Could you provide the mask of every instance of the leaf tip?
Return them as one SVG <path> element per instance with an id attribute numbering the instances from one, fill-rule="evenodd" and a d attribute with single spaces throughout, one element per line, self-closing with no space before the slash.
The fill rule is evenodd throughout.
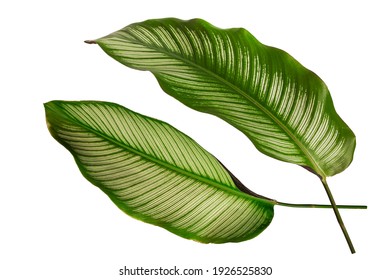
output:
<path id="1" fill-rule="evenodd" d="M 59 101 L 57 100 L 53 100 L 46 102 L 43 104 L 46 111 L 47 110 L 52 109 L 57 106 L 58 106 Z"/>
<path id="2" fill-rule="evenodd" d="M 96 41 L 94 40 L 85 40 L 84 43 L 89 44 L 96 44 Z"/>

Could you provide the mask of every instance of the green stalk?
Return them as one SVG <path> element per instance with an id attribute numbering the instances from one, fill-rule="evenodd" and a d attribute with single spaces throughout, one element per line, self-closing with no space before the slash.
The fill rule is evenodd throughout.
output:
<path id="1" fill-rule="evenodd" d="M 353 254 L 356 252 L 353 245 L 348 233 L 348 232 L 344 224 L 338 209 L 367 209 L 367 205 L 337 205 L 335 201 L 328 185 L 326 179 L 321 179 L 321 181 L 324 187 L 330 201 L 331 205 L 317 204 L 296 204 L 274 201 L 276 205 L 298 208 L 332 208 L 336 216 L 338 222 L 347 242 L 351 252 Z"/>
<path id="2" fill-rule="evenodd" d="M 353 254 L 356 252 L 353 245 L 343 221 L 339 212 L 335 201 L 328 185 L 325 178 L 324 177 L 321 181 L 324 187 L 330 201 L 335 214 L 338 222 L 343 233 L 350 249 L 351 253 Z"/>
<path id="3" fill-rule="evenodd" d="M 300 208 L 318 208 L 327 209 L 332 208 L 333 210 L 333 206 L 332 205 L 320 204 L 299 204 L 287 203 L 276 201 L 275 201 L 277 206 L 278 205 L 287 207 Z M 336 205 L 336 208 L 341 209 L 367 209 L 367 206 L 365 205 Z"/>

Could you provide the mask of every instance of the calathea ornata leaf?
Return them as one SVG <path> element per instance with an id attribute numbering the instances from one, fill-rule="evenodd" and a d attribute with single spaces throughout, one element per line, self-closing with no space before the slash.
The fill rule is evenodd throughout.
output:
<path id="1" fill-rule="evenodd" d="M 228 173 L 215 158 L 190 138 L 166 123 L 138 114 L 116 104 L 100 102 L 75 102 L 53 101 L 45 104 L 47 124 L 51 135 L 72 153 L 83 175 L 92 183 L 105 192 L 118 207 L 130 216 L 164 228 L 182 237 L 208 243 L 238 242 L 252 238 L 260 233 L 269 225 L 273 218 L 275 201 L 246 194 L 238 189 Z"/>
<path id="2" fill-rule="evenodd" d="M 149 70 L 155 75 L 164 91 L 176 98 L 191 108 L 218 116 L 245 133 L 258 149 L 264 153 L 277 159 L 305 166 L 323 178 L 336 174 L 344 170 L 352 160 L 355 143 L 354 134 L 336 113 L 327 87 L 319 77 L 304 67 L 284 51 L 261 44 L 246 29 L 219 29 L 200 19 L 185 21 L 174 19 L 158 19 L 133 24 L 102 38 L 90 42 L 96 42 L 106 53 L 125 65 L 140 70 Z"/>
<path id="3" fill-rule="evenodd" d="M 355 147 L 355 135 L 336 112 L 328 88 L 318 76 L 304 67 L 286 52 L 262 44 L 245 29 L 219 29 L 200 19 L 185 21 L 172 18 L 135 23 L 109 35 L 86 43 L 96 43 L 109 55 L 123 64 L 132 68 L 151 71 L 155 76 L 164 91 L 195 110 L 213 114 L 223 119 L 244 133 L 254 144 L 258 150 L 274 158 L 302 166 L 319 176 L 331 202 L 337 218 L 352 252 L 353 247 L 326 181 L 326 177 L 339 173 L 349 166 L 352 160 Z"/>

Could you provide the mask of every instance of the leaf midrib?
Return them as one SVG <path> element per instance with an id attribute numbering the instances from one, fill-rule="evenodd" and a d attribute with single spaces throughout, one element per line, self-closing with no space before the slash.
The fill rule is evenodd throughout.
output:
<path id="1" fill-rule="evenodd" d="M 275 205 L 275 201 L 263 198 L 255 197 L 246 193 L 230 188 L 219 182 L 213 180 L 209 178 L 203 177 L 195 173 L 192 173 L 184 169 L 179 168 L 167 162 L 163 161 L 144 152 L 128 146 L 121 142 L 85 124 L 74 117 L 70 114 L 66 112 L 66 115 L 69 117 L 80 126 L 89 131 L 104 139 L 109 142 L 114 144 L 125 150 L 128 150 L 133 153 L 145 159 L 155 163 L 161 166 L 166 169 L 171 170 L 175 172 L 204 183 L 223 190 L 223 191 L 232 193 L 235 195 L 241 196 L 248 199 L 261 201 L 261 202 L 273 205 Z"/>
<path id="2" fill-rule="evenodd" d="M 213 77 L 227 86 L 247 100 L 261 111 L 266 115 L 280 127 L 300 149 L 309 161 L 313 166 L 313 171 L 322 178 L 326 178 L 325 174 L 309 151 L 305 148 L 304 144 L 296 137 L 290 129 L 286 126 L 272 113 L 261 104 L 245 92 L 227 80 L 213 72 L 209 70 L 203 66 L 195 63 L 188 59 L 173 52 L 169 52 L 162 48 L 145 44 L 141 41 L 137 39 L 133 39 L 131 42 L 151 49 L 164 54 L 170 56 L 204 72 L 208 75 Z M 125 43 L 128 41 L 117 37 L 113 37 L 117 40 L 123 41 Z M 104 47 L 100 45 L 99 39 L 95 41 L 102 47 Z M 160 71 L 149 71 L 153 73 L 157 73 Z M 131 36 L 130 34 L 126 32 L 128 34 Z M 103 39 L 107 37 L 101 38 Z"/>

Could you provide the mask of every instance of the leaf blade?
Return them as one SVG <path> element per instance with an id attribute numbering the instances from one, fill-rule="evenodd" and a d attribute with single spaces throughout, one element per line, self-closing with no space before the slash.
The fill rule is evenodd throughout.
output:
<path id="1" fill-rule="evenodd" d="M 239 191 L 228 174 L 218 161 L 187 136 L 165 123 L 140 115 L 115 104 L 99 102 L 75 102 L 53 101 L 45 104 L 48 127 L 53 137 L 68 149 L 74 157 L 82 173 L 86 178 L 105 192 L 117 206 L 130 216 L 152 224 L 160 226 L 182 237 L 208 243 L 237 242 L 253 238 L 265 229 L 272 222 L 274 204 L 271 200 L 255 198 Z M 173 146 L 162 146 L 169 143 Z"/>
<path id="2" fill-rule="evenodd" d="M 242 131 L 260 151 L 274 158 L 304 166 L 323 178 L 337 174 L 347 168 L 352 161 L 355 144 L 355 137 L 353 133 L 336 112 L 327 87 L 319 77 L 298 62 L 284 51 L 261 44 L 246 29 L 219 29 L 200 19 L 185 21 L 174 19 L 161 19 L 132 24 L 123 29 L 95 41 L 100 47 L 112 57 L 125 65 L 137 69 L 150 71 L 155 75 L 163 90 L 188 106 L 196 110 L 216 115 Z"/>

